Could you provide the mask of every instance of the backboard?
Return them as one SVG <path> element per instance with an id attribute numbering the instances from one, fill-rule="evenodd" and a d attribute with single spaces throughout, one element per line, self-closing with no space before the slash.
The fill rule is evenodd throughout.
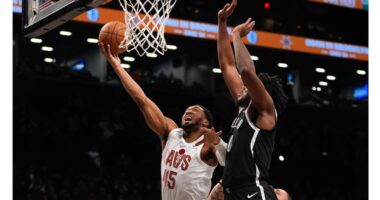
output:
<path id="1" fill-rule="evenodd" d="M 109 2 L 109 0 L 23 0 L 22 9 L 23 27 L 24 35 L 27 37 L 37 37 L 47 32 L 68 21 L 82 13 L 99 6 L 104 3 Z"/>

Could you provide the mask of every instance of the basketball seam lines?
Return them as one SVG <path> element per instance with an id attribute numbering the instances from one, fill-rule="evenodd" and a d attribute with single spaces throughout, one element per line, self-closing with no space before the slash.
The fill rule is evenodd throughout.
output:
<path id="1" fill-rule="evenodd" d="M 118 46 L 116 46 L 116 50 L 119 51 L 119 39 L 121 43 L 125 36 L 125 29 L 127 29 L 123 26 L 118 26 L 121 24 L 117 23 L 113 23 L 114 27 L 113 28 L 108 26 L 107 28 L 99 34 L 99 38 L 101 37 L 108 38 L 108 40 L 107 41 L 103 40 L 103 42 L 110 44 L 113 48 L 115 44 Z M 113 53 L 117 53 L 119 52 L 115 52 Z M 123 23 L 122 25 L 124 25 Z M 113 50 L 115 49 L 111 49 Z"/>
<path id="2" fill-rule="evenodd" d="M 111 39 L 110 43 L 114 43 L 113 36 L 114 38 L 114 32 L 116 28 L 117 24 L 118 23 L 115 23 L 111 34 L 111 38 L 110 41 Z M 111 46 L 113 46 L 112 44 Z M 117 53 L 116 51 L 115 53 Z M 116 37 L 116 39 L 117 39 L 117 38 Z"/>

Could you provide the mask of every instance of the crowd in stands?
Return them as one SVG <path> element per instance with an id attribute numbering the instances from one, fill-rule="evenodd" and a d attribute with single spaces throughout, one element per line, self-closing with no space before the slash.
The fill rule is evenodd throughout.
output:
<path id="1" fill-rule="evenodd" d="M 13 178 L 14 200 L 160 200 L 160 169 L 161 147 L 159 138 L 147 126 L 141 113 L 130 97 L 125 92 L 121 85 L 99 83 L 97 79 L 85 72 L 73 72 L 66 68 L 50 66 L 35 66 L 31 67 L 19 66 L 14 69 L 13 124 Z M 280 119 L 270 173 L 273 186 L 286 189 L 296 200 L 350 200 L 367 199 L 368 179 L 368 110 L 360 108 L 346 108 L 320 107 L 295 104 L 290 104 Z M 187 106 L 198 103 L 210 108 L 214 116 L 216 129 L 223 130 L 223 140 L 229 139 L 229 127 L 236 112 L 234 105 L 226 93 L 205 93 L 197 86 L 188 89 L 178 80 L 164 76 L 146 79 L 140 74 L 132 74 L 149 97 L 158 104 L 165 114 L 179 123 L 180 117 Z M 214 174 L 213 184 L 221 178 L 222 168 L 218 167 Z M 280 154 L 285 160 L 279 160 Z"/>

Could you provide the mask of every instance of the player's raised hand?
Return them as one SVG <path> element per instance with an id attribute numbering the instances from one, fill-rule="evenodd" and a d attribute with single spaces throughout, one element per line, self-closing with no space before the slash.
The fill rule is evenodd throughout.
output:
<path id="1" fill-rule="evenodd" d="M 219 20 L 222 21 L 226 21 L 228 17 L 232 14 L 236 6 L 237 2 L 237 0 L 232 0 L 231 4 L 229 3 L 226 4 L 223 8 L 224 9 L 219 10 L 218 15 Z"/>
<path id="2" fill-rule="evenodd" d="M 106 47 L 103 43 L 99 43 L 99 47 L 102 53 L 106 58 L 109 63 L 111 64 L 114 69 L 118 67 L 121 67 L 121 61 L 118 55 L 116 54 L 112 54 L 111 52 L 110 45 L 106 45 Z"/>
<path id="3" fill-rule="evenodd" d="M 241 37 L 243 37 L 247 35 L 253 28 L 255 24 L 255 21 L 251 21 L 253 20 L 251 18 L 247 18 L 249 19 L 245 22 L 237 26 L 233 29 L 233 34 L 237 34 Z"/>
<path id="4" fill-rule="evenodd" d="M 215 132 L 215 129 L 212 127 L 211 129 L 204 127 L 202 127 L 201 130 L 204 136 L 204 145 L 211 146 L 213 146 L 219 144 L 220 140 L 219 136 L 222 134 L 222 131 Z"/>

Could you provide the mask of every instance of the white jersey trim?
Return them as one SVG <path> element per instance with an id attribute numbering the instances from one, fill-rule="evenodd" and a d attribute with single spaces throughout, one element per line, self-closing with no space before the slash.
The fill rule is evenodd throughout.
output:
<path id="1" fill-rule="evenodd" d="M 261 129 L 257 127 L 251 120 L 249 116 L 248 111 L 251 105 L 252 101 L 251 101 L 248 106 L 246 110 L 242 111 L 245 113 L 245 116 L 251 128 L 255 130 L 256 133 L 256 130 L 260 130 Z"/>
<path id="2" fill-rule="evenodd" d="M 250 108 L 252 101 L 251 101 L 248 106 L 246 110 L 242 111 L 245 112 L 245 117 L 246 117 L 248 122 L 252 129 L 254 129 L 256 132 L 257 128 L 259 130 L 261 129 L 255 125 L 251 120 L 248 113 L 248 109 Z M 275 108 L 275 118 L 276 122 L 275 122 L 277 125 L 278 115 L 277 110 Z"/>
<path id="3" fill-rule="evenodd" d="M 259 128 L 253 123 L 249 117 L 248 112 L 248 110 L 252 102 L 251 101 L 248 107 L 244 112 L 245 112 L 245 116 L 250 126 L 254 131 L 254 133 L 250 144 L 250 148 L 252 155 L 253 160 L 254 158 L 254 147 L 259 131 L 260 133 L 260 128 Z M 260 193 L 262 198 L 262 200 L 266 200 L 264 190 L 265 189 L 261 186 L 259 178 L 260 178 L 260 171 L 256 164 L 255 163 L 256 172 L 256 176 L 255 180 L 256 186 L 260 189 Z M 276 122 L 277 120 L 277 111 L 275 111 L 275 112 Z"/>
<path id="4" fill-rule="evenodd" d="M 258 165 L 255 165 L 256 169 L 256 178 L 255 183 L 256 181 L 256 186 L 259 187 L 261 196 L 262 198 L 262 200 L 266 200 L 264 190 L 260 183 L 259 179 L 260 175 L 260 171 L 257 166 Z"/>
<path id="5" fill-rule="evenodd" d="M 259 128 L 254 125 L 254 124 L 250 119 L 248 114 L 248 110 L 251 104 L 251 102 L 248 107 L 245 111 L 243 111 L 245 115 L 246 120 L 247 118 L 248 123 L 250 126 L 254 131 L 253 137 L 252 137 L 250 145 L 250 149 L 252 154 L 252 157 L 254 157 L 254 153 L 253 148 L 257 138 L 258 134 L 260 130 Z"/>
<path id="6" fill-rule="evenodd" d="M 277 124 L 278 114 L 276 108 L 275 110 L 275 116 L 276 122 Z"/>

